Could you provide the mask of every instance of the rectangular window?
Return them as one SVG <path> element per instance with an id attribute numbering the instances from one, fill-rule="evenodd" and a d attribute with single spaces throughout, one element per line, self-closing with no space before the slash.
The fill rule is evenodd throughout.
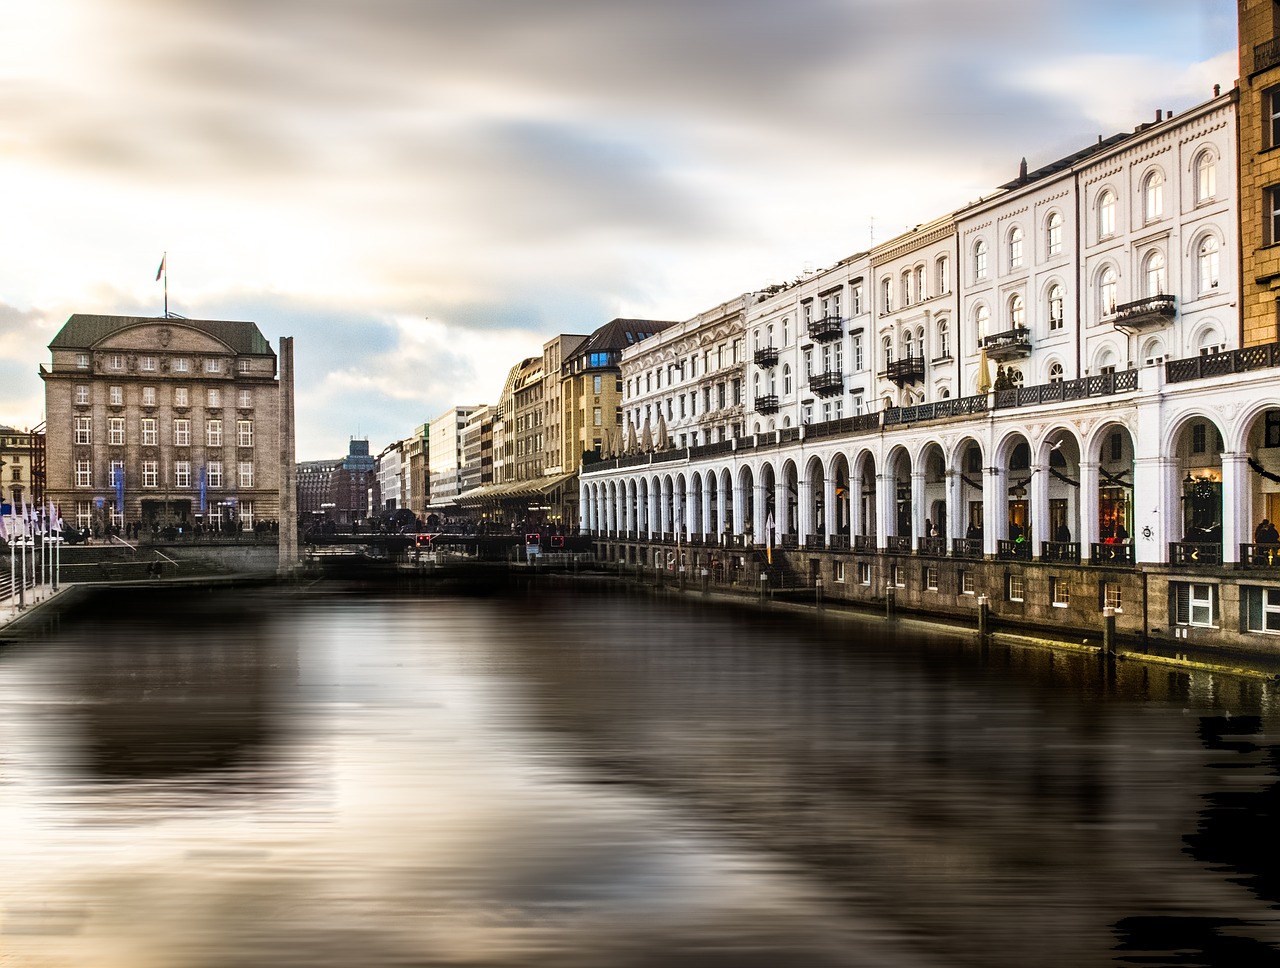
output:
<path id="1" fill-rule="evenodd" d="M 1020 575 L 1009 575 L 1007 581 L 1007 597 L 1009 601 L 1016 602 L 1020 602 L 1024 601 L 1025 595 L 1025 585 L 1024 578 Z"/>
<path id="2" fill-rule="evenodd" d="M 1201 454 L 1205 452 L 1207 440 L 1206 425 L 1202 423 L 1193 424 L 1192 431 L 1192 453 Z"/>
<path id="3" fill-rule="evenodd" d="M 190 487 L 191 479 L 191 465 L 189 461 L 177 461 L 174 465 L 174 482 L 176 487 L 181 488 L 186 488 Z"/>
<path id="4" fill-rule="evenodd" d="M 124 402 L 123 386 L 111 386 L 109 389 L 109 401 L 111 406 L 123 406 Z"/>
<path id="5" fill-rule="evenodd" d="M 222 446 L 222 420 L 208 420 L 206 426 L 206 445 L 210 447 L 218 447 Z"/>
<path id="6" fill-rule="evenodd" d="M 187 358 L 177 358 L 173 360 L 172 368 L 174 372 L 185 373 L 189 371 L 189 364 Z"/>
<path id="7" fill-rule="evenodd" d="M 596 395 L 600 395 L 602 388 L 602 376 L 597 374 L 593 378 L 593 393 Z"/>
<path id="8" fill-rule="evenodd" d="M 1062 579 L 1055 578 L 1051 580 L 1051 586 L 1052 604 L 1056 607 L 1067 607 L 1070 603 L 1070 594 L 1069 583 Z"/>
<path id="9" fill-rule="evenodd" d="M 593 426 L 602 426 L 602 416 L 600 407 L 595 407 L 593 410 Z"/>
<path id="10" fill-rule="evenodd" d="M 142 469 L 143 487 L 150 488 L 154 488 L 158 486 L 158 461 L 143 461 Z"/>
<path id="11" fill-rule="evenodd" d="M 90 460 L 77 460 L 75 467 L 75 486 L 80 487 L 87 487 L 91 486 Z"/>
<path id="12" fill-rule="evenodd" d="M 926 566 L 924 573 L 925 590 L 937 592 L 938 590 L 939 572 L 937 566 Z"/>
<path id="13" fill-rule="evenodd" d="M 189 395 L 188 388 L 184 387 L 177 387 L 174 391 L 174 406 L 179 407 L 185 407 L 189 406 Z"/>
<path id="14" fill-rule="evenodd" d="M 142 405 L 152 407 L 156 406 L 156 388 L 151 386 L 144 386 L 142 389 Z"/>
<path id="15" fill-rule="evenodd" d="M 1271 245 L 1280 243 L 1280 186 L 1272 186 L 1264 190 L 1264 244 Z"/>
<path id="16" fill-rule="evenodd" d="M 91 520 L 91 503 L 86 501 L 77 501 L 75 511 L 77 528 L 82 531 L 90 526 Z"/>
<path id="17" fill-rule="evenodd" d="M 87 405 L 90 401 L 90 391 L 88 385 L 76 385 L 75 390 L 74 402 L 78 405 Z"/>
<path id="18" fill-rule="evenodd" d="M 108 365 L 110 369 L 121 370 L 124 368 L 124 357 L 120 354 L 113 354 L 108 357 Z"/>
<path id="19" fill-rule="evenodd" d="M 251 409 L 253 405 L 252 398 L 252 391 L 248 389 L 239 389 L 237 395 L 237 406 L 241 409 Z"/>
<path id="20" fill-rule="evenodd" d="M 858 582 L 863 585 L 868 587 L 871 583 L 871 566 L 869 562 L 859 561 L 857 564 Z"/>
<path id="21" fill-rule="evenodd" d="M 153 446 L 157 444 L 157 422 L 155 418 L 143 418 L 141 421 L 142 443 L 145 446 Z"/>
<path id="22" fill-rule="evenodd" d="M 1103 607 L 1113 609 L 1118 612 L 1122 611 L 1122 602 L 1121 587 L 1118 582 L 1104 582 L 1102 592 Z"/>
<path id="23" fill-rule="evenodd" d="M 246 358 L 237 359 L 237 368 L 239 373 L 249 373 L 251 366 L 251 361 Z"/>
<path id="24" fill-rule="evenodd" d="M 1174 624 L 1181 626 L 1206 627 L 1217 627 L 1218 611 L 1218 588 L 1217 584 L 1175 582 L 1170 584 L 1170 593 Z"/>
<path id="25" fill-rule="evenodd" d="M 860 282 L 851 286 L 850 299 L 850 307 L 851 315 L 856 316 L 862 314 L 863 286 Z"/>
<path id="26" fill-rule="evenodd" d="M 190 420 L 185 418 L 179 418 L 174 420 L 173 424 L 174 434 L 174 444 L 177 446 L 190 446 Z"/>
<path id="27" fill-rule="evenodd" d="M 210 408 L 221 408 L 221 401 L 220 390 L 217 388 L 208 388 L 206 396 L 206 405 Z"/>
<path id="28" fill-rule="evenodd" d="M 90 366 L 90 358 L 88 353 L 78 353 L 76 357 L 76 366 L 80 369 L 88 369 Z"/>
<path id="29" fill-rule="evenodd" d="M 113 417 L 109 419 L 109 444 L 117 446 L 125 445 L 125 420 L 121 417 Z"/>
<path id="30" fill-rule="evenodd" d="M 902 565 L 893 565 L 891 573 L 893 585 L 897 587 L 905 587 L 905 571 Z"/>
<path id="31" fill-rule="evenodd" d="M 960 573 L 960 589 L 962 594 L 971 595 L 975 595 L 975 589 L 974 572 L 966 570 Z"/>
<path id="32" fill-rule="evenodd" d="M 1263 143 L 1266 148 L 1280 147 L 1280 85 L 1263 91 L 1262 96 L 1262 103 L 1264 119 Z"/>
<path id="33" fill-rule="evenodd" d="M 210 461 L 207 466 L 206 480 L 208 488 L 221 488 L 222 484 L 222 463 L 219 461 Z"/>
<path id="34" fill-rule="evenodd" d="M 222 372 L 222 361 L 217 358 L 206 358 L 204 368 L 206 373 L 218 373 Z"/>
<path id="35" fill-rule="evenodd" d="M 122 488 L 124 483 L 125 477 L 124 464 L 122 460 L 111 460 L 109 467 L 108 486 L 114 488 L 119 484 Z"/>
<path id="36" fill-rule="evenodd" d="M 254 465 L 250 462 L 239 462 L 239 488 L 250 488 L 254 487 Z"/>
<path id="37" fill-rule="evenodd" d="M 89 416 L 78 416 L 74 418 L 74 444 L 80 444 L 87 445 L 92 443 L 92 418 Z"/>
<path id="38" fill-rule="evenodd" d="M 253 423 L 249 420 L 241 420 L 237 422 L 237 447 L 248 448 L 253 446 Z"/>
<path id="39" fill-rule="evenodd" d="M 853 369 L 855 372 L 860 371 L 864 368 L 863 343 L 861 335 L 854 337 L 852 341 L 852 349 Z"/>
<path id="40" fill-rule="evenodd" d="M 149 372 L 157 370 L 157 358 L 153 356 L 142 356 L 140 359 L 140 370 Z"/>
<path id="41" fill-rule="evenodd" d="M 838 560 L 833 563 L 833 581 L 837 583 L 845 583 L 845 562 Z"/>
<path id="42" fill-rule="evenodd" d="M 1245 600 L 1246 625 L 1247 631 L 1280 634 L 1280 588 L 1250 587 L 1246 586 L 1242 588 Z"/>

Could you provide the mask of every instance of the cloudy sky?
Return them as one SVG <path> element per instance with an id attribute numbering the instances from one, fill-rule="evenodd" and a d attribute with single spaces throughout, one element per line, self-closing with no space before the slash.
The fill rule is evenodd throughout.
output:
<path id="1" fill-rule="evenodd" d="M 685 319 L 727 298 L 825 265 L 969 201 L 1015 176 L 1023 155 L 1032 168 L 1166 111 L 1195 105 L 1236 81 L 1235 2 L 1217 0 L 644 0 L 44 0 L 4 10 L 0 69 L 0 422 L 26 427 L 43 419 L 39 370 L 52 337 L 72 312 L 160 314 L 164 292 L 153 276 L 168 251 L 170 310 L 191 317 L 253 319 L 270 339 L 297 337 L 299 460 L 337 456 L 358 433 L 376 450 L 454 404 L 495 402 L 508 367 L 557 332 L 587 332 L 616 316 Z"/>

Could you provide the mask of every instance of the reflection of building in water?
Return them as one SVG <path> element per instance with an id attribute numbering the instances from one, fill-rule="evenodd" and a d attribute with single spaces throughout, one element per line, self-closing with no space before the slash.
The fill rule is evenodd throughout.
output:
<path id="1" fill-rule="evenodd" d="M 251 782 L 239 771 L 262 766 L 281 740 L 282 725 L 277 714 L 281 688 L 296 675 L 296 654 L 263 612 L 241 599 L 166 596 L 159 615 L 155 598 L 113 590 L 112 599 L 97 606 L 111 614 L 92 619 L 65 675 L 86 701 L 80 708 L 84 747 L 80 759 L 89 774 L 108 779 L 134 781 L 222 771 L 237 771 L 236 783 Z M 115 616 L 141 616 L 126 623 Z M 174 624 L 184 630 L 175 636 Z"/>

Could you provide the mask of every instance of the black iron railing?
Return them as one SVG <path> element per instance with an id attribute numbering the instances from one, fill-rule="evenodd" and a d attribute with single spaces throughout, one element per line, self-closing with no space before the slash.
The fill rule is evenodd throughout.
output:
<path id="1" fill-rule="evenodd" d="M 1012 540 L 1000 539 L 997 543 L 997 559 L 1004 560 L 1030 560 L 1030 544 L 1024 540 Z"/>
<path id="2" fill-rule="evenodd" d="M 770 394 L 761 396 L 755 398 L 755 411 L 759 413 L 768 414 L 778 413 L 780 406 L 779 399 L 777 395 Z"/>
<path id="3" fill-rule="evenodd" d="M 754 361 L 756 365 L 763 367 L 773 367 L 778 363 L 779 357 L 779 350 L 775 347 L 764 347 L 755 351 L 754 356 Z"/>
<path id="4" fill-rule="evenodd" d="M 1172 383 L 1280 366 L 1280 343 L 1272 343 L 1224 352 L 1168 361 L 1165 365 L 1165 378 L 1167 383 Z"/>
<path id="5" fill-rule="evenodd" d="M 839 371 L 823 371 L 825 372 L 812 374 L 809 380 L 809 386 L 811 391 L 821 396 L 828 396 L 842 392 L 844 384 L 843 374 Z"/>
<path id="6" fill-rule="evenodd" d="M 983 542 L 981 538 L 958 538 L 952 540 L 952 556 L 956 558 L 969 559 L 980 559 L 984 558 Z"/>
<path id="7" fill-rule="evenodd" d="M 1222 563 L 1223 557 L 1222 547 L 1219 543 L 1181 542 L 1170 542 L 1169 547 L 1169 558 L 1170 564 L 1179 565 L 1218 565 Z"/>
<path id="8" fill-rule="evenodd" d="M 837 316 L 825 316 L 819 319 L 812 320 L 809 324 L 808 331 L 809 336 L 819 342 L 825 342 L 840 337 L 843 331 L 844 320 Z"/>
<path id="9" fill-rule="evenodd" d="M 1048 562 L 1071 563 L 1078 564 L 1081 559 L 1080 544 L 1076 542 L 1041 542 L 1041 560 Z"/>

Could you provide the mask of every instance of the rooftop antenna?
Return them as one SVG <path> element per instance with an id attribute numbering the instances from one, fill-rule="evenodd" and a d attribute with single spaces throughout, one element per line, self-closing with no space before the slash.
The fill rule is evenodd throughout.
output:
<path id="1" fill-rule="evenodd" d="M 874 215 L 870 216 L 869 235 L 869 246 L 874 248 L 874 226 L 875 220 Z"/>

